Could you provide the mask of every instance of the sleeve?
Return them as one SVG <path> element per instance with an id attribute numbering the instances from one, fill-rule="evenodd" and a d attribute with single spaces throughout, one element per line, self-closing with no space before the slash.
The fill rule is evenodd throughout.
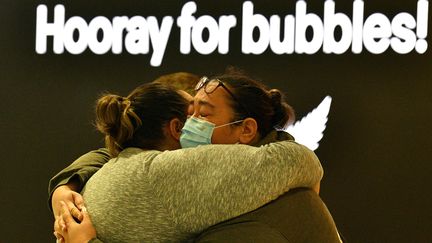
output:
<path id="1" fill-rule="evenodd" d="M 80 157 L 67 167 L 59 172 L 59 173 L 50 179 L 48 187 L 48 195 L 49 193 L 48 203 L 49 207 L 52 211 L 51 205 L 51 201 L 52 195 L 55 189 L 60 186 L 72 181 L 77 182 L 80 191 L 84 186 L 91 176 L 99 170 L 105 163 L 111 159 L 111 157 L 107 149 L 102 148 L 97 150 L 92 151 L 85 154 Z"/>
<path id="2" fill-rule="evenodd" d="M 320 162 L 314 152 L 293 141 L 283 141 L 259 147 L 253 147 L 245 145 L 210 145 L 162 153 L 157 156 L 150 167 L 149 172 L 156 196 L 167 209 L 172 217 L 173 222 L 183 231 L 187 233 L 197 233 L 212 225 L 254 210 L 275 199 L 292 188 L 303 187 L 312 187 L 322 179 L 323 171 Z"/>

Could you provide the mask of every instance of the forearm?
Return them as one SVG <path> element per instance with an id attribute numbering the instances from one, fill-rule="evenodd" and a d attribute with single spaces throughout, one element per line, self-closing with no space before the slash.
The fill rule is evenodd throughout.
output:
<path id="1" fill-rule="evenodd" d="M 176 162 L 165 163 L 159 172 L 164 174 L 164 180 L 157 183 L 161 188 L 162 201 L 170 202 L 166 206 L 183 221 L 181 227 L 194 231 L 253 210 L 275 199 L 282 194 L 292 188 L 299 187 L 313 187 L 322 178 L 322 168 L 319 161 L 313 152 L 303 146 L 291 141 L 285 141 L 257 148 L 246 146 L 228 146 L 224 145 L 203 147 L 194 150 L 176 151 L 172 158 Z M 188 158 L 183 160 L 178 158 Z"/>
<path id="2" fill-rule="evenodd" d="M 67 185 L 71 189 L 78 192 L 80 191 L 91 176 L 95 173 L 110 159 L 110 155 L 106 149 L 99 149 L 90 152 L 82 156 L 76 160 L 70 165 L 61 171 L 50 180 L 48 188 L 49 197 L 48 201 L 51 209 L 51 200 L 53 196 L 54 191 L 60 186 Z"/>

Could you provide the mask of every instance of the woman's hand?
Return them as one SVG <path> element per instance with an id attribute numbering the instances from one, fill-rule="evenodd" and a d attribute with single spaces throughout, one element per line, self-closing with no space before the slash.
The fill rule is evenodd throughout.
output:
<path id="1" fill-rule="evenodd" d="M 51 200 L 53 212 L 56 219 L 61 213 L 61 206 L 60 202 L 62 201 L 65 202 L 73 216 L 74 217 L 80 221 L 82 220 L 81 210 L 84 205 L 84 201 L 82 195 L 81 195 L 74 190 L 74 186 L 69 184 L 65 184 L 67 185 L 58 186 L 53 193 L 52 200 Z"/>
<path id="2" fill-rule="evenodd" d="M 60 221 L 61 215 L 61 201 L 63 201 L 67 206 L 73 217 L 74 217 L 79 221 L 83 220 L 83 216 L 81 212 L 84 204 L 84 200 L 80 194 L 74 191 L 75 188 L 73 184 L 68 184 L 57 187 L 53 193 L 51 204 L 52 202 L 52 207 L 55 219 L 54 224 L 54 234 L 58 242 L 65 242 L 61 233 L 61 229 L 65 225 L 60 225 Z"/>
<path id="3" fill-rule="evenodd" d="M 81 207 L 82 209 L 81 213 L 82 217 L 82 221 L 79 223 L 73 218 L 70 210 L 64 201 L 60 201 L 61 209 L 61 217 L 59 218 L 60 232 L 63 239 L 59 242 L 72 243 L 80 243 L 87 242 L 96 237 L 96 231 L 90 219 L 88 212 L 84 206 Z"/>

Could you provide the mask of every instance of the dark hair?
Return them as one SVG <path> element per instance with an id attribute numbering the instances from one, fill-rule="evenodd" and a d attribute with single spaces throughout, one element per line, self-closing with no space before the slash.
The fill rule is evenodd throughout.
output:
<path id="1" fill-rule="evenodd" d="M 163 84 L 172 86 L 173 87 L 178 90 L 182 90 L 188 93 L 193 96 L 196 94 L 195 87 L 198 82 L 200 78 L 200 77 L 194 74 L 186 72 L 177 72 L 175 73 L 167 74 L 160 77 L 153 81 L 158 82 Z"/>
<path id="2" fill-rule="evenodd" d="M 259 134 L 262 136 L 266 135 L 275 128 L 280 128 L 284 127 L 288 124 L 293 122 L 295 117 L 293 108 L 286 102 L 283 93 L 276 89 L 269 89 L 263 84 L 249 77 L 242 71 L 232 67 L 226 69 L 224 74 L 214 77 L 224 82 L 233 93 L 238 101 L 231 99 L 231 107 L 233 108 L 235 115 L 234 120 L 243 119 L 249 117 L 253 118 L 257 121 Z"/>
<path id="3" fill-rule="evenodd" d="M 96 126 L 99 131 L 105 135 L 105 143 L 112 156 L 117 156 L 120 151 L 128 147 L 135 147 L 151 149 L 156 149 L 164 137 L 162 127 L 174 118 L 179 118 L 183 123 L 186 119 L 186 114 L 188 103 L 173 87 L 153 82 L 154 83 L 143 84 L 132 91 L 127 97 L 123 97 L 113 94 L 104 94 L 97 100 L 96 107 Z"/>

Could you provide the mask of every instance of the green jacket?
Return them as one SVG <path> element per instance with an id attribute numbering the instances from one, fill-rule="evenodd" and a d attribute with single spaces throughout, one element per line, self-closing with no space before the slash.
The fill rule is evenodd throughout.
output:
<path id="1" fill-rule="evenodd" d="M 48 204 L 51 211 L 52 209 L 51 201 L 54 190 L 58 187 L 66 184 L 73 181 L 78 185 L 78 192 L 81 191 L 84 186 L 91 176 L 95 173 L 107 162 L 112 158 L 107 149 L 102 148 L 97 150 L 91 151 L 83 155 L 74 161 L 74 162 L 50 179 L 48 187 Z"/>

